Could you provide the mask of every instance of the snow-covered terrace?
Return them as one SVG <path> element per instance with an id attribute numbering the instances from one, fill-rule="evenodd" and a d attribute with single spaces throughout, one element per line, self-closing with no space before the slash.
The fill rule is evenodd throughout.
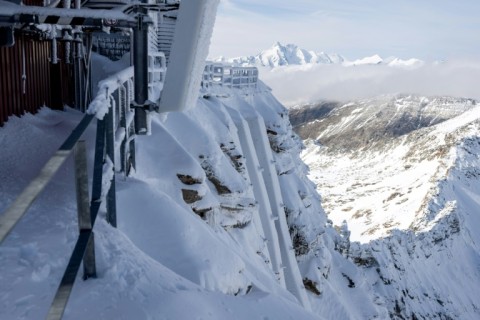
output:
<path id="1" fill-rule="evenodd" d="M 48 319 L 58 319 L 62 316 L 80 266 L 83 259 L 85 277 L 95 276 L 95 265 L 93 239 L 93 225 L 101 205 L 106 204 L 107 221 L 116 227 L 116 208 L 115 173 L 122 173 L 126 176 L 135 165 L 135 113 L 148 104 L 153 105 L 153 110 L 162 111 L 158 107 L 166 79 L 181 78 L 186 86 L 181 93 L 170 93 L 169 97 L 176 97 L 187 91 L 196 101 L 201 80 L 189 81 L 188 78 L 202 77 L 203 86 L 200 94 L 211 93 L 218 87 L 224 87 L 251 90 L 256 88 L 258 72 L 255 68 L 240 68 L 207 64 L 203 76 L 194 74 L 197 68 L 203 69 L 207 46 L 204 42 L 193 45 L 200 46 L 203 50 L 190 49 L 194 54 L 184 58 L 184 64 L 175 57 L 170 76 L 166 77 L 166 67 L 165 58 L 162 53 L 153 53 L 148 55 L 148 96 L 143 101 L 135 91 L 137 67 L 128 67 L 99 82 L 97 94 L 90 104 L 87 114 L 61 147 L 40 171 L 39 175 L 31 181 L 20 195 L 0 217 L 0 242 L 4 241 L 37 198 L 49 184 L 73 150 L 80 157 L 75 156 L 77 198 L 80 234 L 60 285 L 49 312 Z M 123 13 L 131 10 L 118 9 L 106 10 L 78 9 L 65 9 L 21 6 L 0 0 L 2 11 L 0 15 L 0 25 L 11 25 L 19 22 L 42 23 L 57 23 L 63 25 L 102 25 L 134 28 L 138 26 L 138 15 Z M 179 26 L 190 33 L 187 37 L 180 32 L 179 38 L 187 42 L 193 37 L 206 40 L 211 33 L 217 1 L 193 2 L 190 10 L 184 10 L 186 26 Z M 88 188 L 85 181 L 87 170 L 81 158 L 85 157 L 84 143 L 79 140 L 88 128 L 94 115 L 98 119 L 91 203 L 88 198 Z M 194 33 L 188 21 L 197 20 Z M 218 78 L 214 72 L 222 67 L 222 78 Z M 186 48 L 184 43 L 172 53 Z M 211 22 L 204 23 L 209 17 Z"/>

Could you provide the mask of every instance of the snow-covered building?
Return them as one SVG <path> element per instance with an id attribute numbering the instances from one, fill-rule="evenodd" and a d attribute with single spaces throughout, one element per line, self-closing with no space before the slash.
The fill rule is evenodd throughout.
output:
<path id="1" fill-rule="evenodd" d="M 26 112 L 35 113 L 40 107 L 47 105 L 54 109 L 63 109 L 64 104 L 74 106 L 74 86 L 73 79 L 74 67 L 70 60 L 66 59 L 66 55 L 74 55 L 72 50 L 69 54 L 66 49 L 68 41 L 52 43 L 52 38 L 46 28 L 37 28 L 25 23 L 12 24 L 6 23 L 4 17 L 0 20 L 0 68 L 1 72 L 0 91 L 0 127 L 12 115 L 20 116 Z M 51 4 L 42 0 L 27 0 L 23 1 L 11 1 L 27 6 L 46 6 Z M 0 1 L 0 16 L 10 2 Z M 61 41 L 63 36 L 61 32 L 56 36 Z"/>
<path id="2" fill-rule="evenodd" d="M 63 109 L 65 105 L 84 111 L 92 98 L 90 59 L 92 51 L 106 56 L 113 60 L 118 60 L 133 49 L 131 29 L 134 25 L 139 5 L 133 6 L 130 0 L 78 1 L 11 0 L 7 1 L 1 0 L 0 5 L 0 67 L 2 74 L 0 85 L 0 127 L 12 115 L 20 116 L 26 112 L 34 113 L 40 108 L 45 105 L 55 109 Z M 148 16 L 148 51 L 154 54 L 160 49 L 168 61 L 174 33 L 176 17 L 178 13 L 179 1 L 157 1 L 149 0 L 141 6 Z"/>

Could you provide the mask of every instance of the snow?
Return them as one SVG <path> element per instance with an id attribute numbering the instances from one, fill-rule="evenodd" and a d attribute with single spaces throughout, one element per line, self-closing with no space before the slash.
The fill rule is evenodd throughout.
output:
<path id="1" fill-rule="evenodd" d="M 275 42 L 271 48 L 265 50 L 254 56 L 248 56 L 232 58 L 219 57 L 214 61 L 232 63 L 235 65 L 265 67 L 272 70 L 292 66 L 312 67 L 316 65 L 340 65 L 345 67 L 349 67 L 365 65 L 378 65 L 382 64 L 393 67 L 413 69 L 420 67 L 424 64 L 424 61 L 418 59 L 412 58 L 406 60 L 396 57 L 391 57 L 384 59 L 377 54 L 359 59 L 350 60 L 337 53 L 316 52 L 300 48 L 294 44 L 288 44 L 284 45 L 279 42 Z"/>
<path id="2" fill-rule="evenodd" d="M 222 61 L 245 66 L 258 66 L 261 78 L 272 89 L 273 94 L 285 105 L 290 108 L 298 105 L 327 100 L 346 101 L 354 99 L 370 98 L 386 94 L 397 94 L 401 93 L 434 96 L 436 95 L 445 96 L 480 98 L 476 83 L 480 75 L 480 64 L 478 59 L 464 60 L 454 59 L 442 62 L 423 61 L 415 58 L 391 57 L 384 58 L 378 55 L 357 59 L 348 59 L 337 54 L 316 53 L 300 48 L 294 44 L 284 45 L 278 43 L 254 56 L 248 56 L 229 59 L 223 58 Z M 309 55 L 312 59 L 303 59 Z"/>
<path id="3" fill-rule="evenodd" d="M 467 99 L 439 97 L 422 97 L 402 96 L 385 105 L 384 97 L 357 101 L 341 106 L 316 123 L 327 123 L 328 130 L 322 130 L 321 138 L 338 135 L 333 144 L 324 145 L 308 140 L 302 157 L 310 167 L 310 176 L 321 193 L 323 206 L 344 239 L 336 242 L 343 255 L 361 267 L 363 272 L 337 260 L 333 272 L 341 272 L 348 276 L 355 285 L 355 292 L 360 285 L 365 296 L 369 296 L 374 300 L 361 302 L 366 313 L 357 310 L 352 313 L 363 319 L 371 317 L 372 312 L 383 318 L 391 318 L 393 314 L 411 317 L 433 319 L 451 318 L 478 319 L 476 308 L 480 275 L 477 267 L 480 260 L 478 232 L 473 231 L 478 223 L 479 189 L 478 179 L 480 127 L 477 104 Z M 372 120 L 365 122 L 372 112 L 377 113 L 377 119 L 390 120 L 393 126 L 398 124 L 398 115 L 417 114 L 419 118 L 427 119 L 433 114 L 440 120 L 395 137 L 385 137 L 376 142 L 365 143 L 351 150 L 334 147 L 355 139 L 351 132 L 377 130 Z M 388 312 L 376 308 L 387 305 Z M 345 233 L 345 219 L 349 225 Z M 338 122 L 327 119 L 338 117 Z M 355 299 L 354 292 L 348 299 Z M 390 109 L 397 114 L 391 116 Z M 343 242 L 349 236 L 351 241 Z"/>
<path id="4" fill-rule="evenodd" d="M 329 192 L 321 188 L 323 199 L 315 192 L 315 185 L 307 179 L 308 168 L 300 161 L 301 142 L 294 135 L 285 109 L 261 82 L 257 88 L 248 90 L 223 89 L 197 101 L 196 107 L 187 111 L 152 116 L 152 135 L 137 137 L 137 170 L 128 179 L 117 179 L 118 230 L 105 223 L 103 207 L 95 228 L 98 278 L 82 281 L 79 274 L 64 319 L 76 319 L 86 315 L 98 319 L 189 319 L 193 317 L 208 319 L 385 319 L 397 311 L 404 317 L 414 314 L 428 318 L 447 316 L 464 319 L 478 319 L 478 244 L 480 240 L 474 228 L 478 223 L 478 142 L 477 107 L 459 103 L 453 113 L 447 99 L 418 99 L 450 115 L 451 119 L 438 125 L 420 137 L 417 157 L 431 153 L 453 133 L 462 137 L 443 158 L 414 162 L 406 175 L 400 171 L 411 140 L 401 139 L 399 145 L 385 154 L 367 152 L 364 159 L 335 158 L 335 171 L 328 173 L 339 189 L 357 176 L 367 182 L 378 177 L 382 194 L 376 196 L 380 202 L 392 193 L 391 188 L 408 188 L 419 185 L 411 199 L 419 199 L 424 192 L 430 199 L 428 213 L 419 221 L 419 233 L 397 227 L 361 243 L 349 241 L 358 237 L 360 224 L 350 223 L 335 231 L 320 205 L 328 205 Z M 1 319 L 42 319 L 47 312 L 78 233 L 72 165 L 69 161 L 0 248 L 0 315 Z M 0 211 L 4 210 L 55 150 L 82 115 L 75 111 L 58 112 L 44 108 L 35 116 L 27 114 L 20 119 L 13 117 L 0 130 L 0 147 L 4 150 L 0 162 Z M 398 214 L 398 206 L 390 202 L 386 217 L 371 216 L 376 223 L 393 217 L 406 226 L 414 205 L 409 204 L 404 214 Z M 355 119 L 349 119 L 349 126 L 368 126 L 356 104 L 346 104 L 341 109 L 352 108 Z M 92 168 L 94 131 L 94 125 L 86 133 L 90 172 Z M 329 166 L 328 158 L 314 154 L 320 150 L 308 144 L 304 155 Z M 194 190 L 200 199 L 192 203 L 185 202 L 182 189 Z M 407 110 L 410 97 L 397 100 L 398 108 Z M 318 167 L 311 165 L 311 176 L 317 182 Z M 377 199 L 371 193 L 369 199 L 355 204 L 361 206 Z M 217 189 L 218 183 L 231 191 L 222 195 Z M 192 183 L 183 183 L 178 175 L 190 176 Z M 377 172 L 382 164 L 389 166 L 381 177 Z M 365 185 L 364 191 L 376 192 L 372 185 Z M 194 212 L 209 209 L 203 216 Z M 433 149 L 424 148 L 423 142 L 430 144 Z M 301 304 L 312 307 L 308 312 Z M 289 243 L 290 233 L 295 241 Z"/>
<path id="5" fill-rule="evenodd" d="M 103 80 L 98 83 L 97 95 L 90 104 L 87 111 L 88 114 L 94 114 L 101 121 L 109 111 L 112 101 L 111 95 L 115 91 L 127 81 L 133 78 L 134 72 L 133 67 L 128 67 Z"/>
<path id="6" fill-rule="evenodd" d="M 262 316 L 277 319 L 302 318 L 309 319 L 315 317 L 303 310 L 289 293 L 278 284 L 276 278 L 252 247 L 251 251 L 235 241 L 246 241 L 252 245 L 252 236 L 235 240 L 222 228 L 211 226 L 191 212 L 190 208 L 181 200 L 179 192 L 180 183 L 175 173 L 186 173 L 204 180 L 205 173 L 195 158 L 182 145 L 197 146 L 196 140 L 187 144 L 188 135 L 175 137 L 167 130 L 167 126 L 187 128 L 190 118 L 185 116 L 175 119 L 175 114 L 170 114 L 165 125 L 159 117 L 153 120 L 152 136 L 137 139 L 139 154 L 138 171 L 133 178 L 117 182 L 118 216 L 119 229 L 113 229 L 101 219 L 95 228 L 98 279 L 84 282 L 78 279 L 65 314 L 65 319 L 75 319 L 84 313 L 85 306 L 89 305 L 89 314 L 96 318 L 110 318 L 127 319 L 133 317 L 160 319 L 176 319 L 189 318 L 192 314 L 211 319 L 235 318 L 242 319 Z M 2 283 L 7 283 L 5 279 L 15 279 L 1 289 L 2 319 L 42 318 L 49 305 L 76 237 L 75 205 L 71 167 L 67 165 L 0 249 Z M 37 154 L 39 165 L 53 152 L 55 147 L 82 115 L 72 111 L 64 113 L 43 109 L 37 116 L 25 116 L 21 119 L 11 118 L 2 131 L 2 137 L 13 137 L 8 132 L 23 131 L 22 139 L 2 139 L 2 147 L 9 155 L 2 158 L 3 168 L 12 169 L 8 172 L 1 170 L 2 177 L 15 179 L 2 179 L 2 199 L 12 199 L 21 187 L 21 181 L 26 181 L 35 173 L 35 165 L 13 166 L 12 160 L 22 155 L 21 159 L 29 159 L 36 150 L 51 150 Z M 216 144 L 195 149 L 204 153 L 220 151 Z M 57 204 L 57 193 L 66 193 L 61 205 Z M 207 110 L 200 106 L 194 117 L 201 117 Z M 94 133 L 92 127 L 87 134 L 91 143 Z M 244 294 L 249 284 L 254 284 L 249 295 Z M 22 140 L 22 149 L 14 147 Z M 90 144 L 89 159 L 94 155 Z M 206 186 L 205 193 L 211 193 L 210 187 Z M 2 201 L 2 209 L 9 204 Z M 242 295 L 233 297 L 240 290 Z"/>
<path id="7" fill-rule="evenodd" d="M 372 55 L 374 56 L 367 57 L 360 59 L 359 59 L 345 63 L 345 65 L 349 66 L 366 65 L 375 65 L 383 63 L 383 59 L 378 55 Z"/>
<path id="8" fill-rule="evenodd" d="M 398 67 L 405 67 L 414 68 L 422 66 L 424 63 L 424 62 L 418 59 L 412 58 L 407 60 L 403 60 L 399 58 L 393 58 L 388 63 L 389 66 Z"/>
<path id="9" fill-rule="evenodd" d="M 240 57 L 228 59 L 222 57 L 215 59 L 215 61 L 224 62 L 229 62 L 235 65 L 241 65 L 246 66 L 250 65 L 263 66 L 273 68 L 290 65 L 299 65 L 322 64 L 342 63 L 345 59 L 343 57 L 337 54 L 327 54 L 323 52 L 318 53 L 300 48 L 293 44 L 283 45 L 277 41 L 272 47 L 262 52 L 255 56 Z"/>
<path id="10" fill-rule="evenodd" d="M 106 224 L 104 207 L 95 226 L 97 278 L 84 281 L 78 275 L 64 319 L 92 318 L 99 319 L 383 319 L 391 318 L 479 319 L 479 236 L 475 229 L 479 222 L 480 191 L 478 107 L 469 99 L 452 104 L 451 99 L 400 97 L 392 103 L 381 102 L 388 126 L 411 109 L 412 100 L 424 110 L 435 113 L 427 126 L 392 139 L 381 149 L 365 149 L 353 155 L 328 154 L 328 148 L 309 141 L 302 155 L 310 168 L 299 158 L 304 145 L 293 131 L 286 108 L 274 98 L 266 84 L 259 82 L 256 88 L 235 89 L 216 87 L 199 95 L 193 84 L 188 85 L 188 112 L 151 113 L 151 135 L 136 137 L 137 167 L 130 177 L 116 180 L 118 230 Z M 42 319 L 47 312 L 78 234 L 72 164 L 70 159 L 0 248 L 0 319 Z M 44 108 L 35 116 L 12 117 L 0 130 L 0 213 L 8 206 L 83 116 L 70 108 L 62 112 Z M 351 114 L 340 116 L 337 125 L 332 124 L 317 136 L 340 135 L 349 130 L 368 130 L 380 116 L 365 100 L 358 106 L 352 102 L 338 108 Z M 99 91 L 90 111 L 101 119 L 110 106 L 109 94 L 132 75 L 128 69 L 99 83 Z M 95 125 L 86 131 L 90 176 L 92 168 Z M 289 58 L 305 62 L 316 57 L 311 52 L 299 51 Z M 107 159 L 103 184 L 111 182 L 114 166 Z M 101 73 L 118 72 L 114 65 L 105 65 Z M 354 217 L 355 209 L 365 212 L 363 217 Z M 441 116 L 450 119 L 437 124 Z"/>

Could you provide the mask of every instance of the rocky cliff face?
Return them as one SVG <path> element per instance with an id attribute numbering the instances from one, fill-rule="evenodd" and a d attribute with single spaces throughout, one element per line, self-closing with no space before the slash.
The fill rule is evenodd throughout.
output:
<path id="1" fill-rule="evenodd" d="M 322 197 L 322 204 L 328 216 L 347 239 L 337 250 L 360 269 L 346 274 L 350 280 L 353 292 L 359 285 L 372 287 L 372 305 L 385 308 L 386 316 L 395 319 L 474 319 L 478 317 L 479 303 L 474 297 L 478 296 L 480 251 L 478 246 L 480 239 L 475 230 L 479 222 L 480 194 L 479 168 L 480 164 L 480 110 L 475 100 L 444 97 L 390 96 L 342 104 L 329 101 L 289 111 L 293 126 L 307 144 L 301 156 L 310 168 L 310 175 Z"/>

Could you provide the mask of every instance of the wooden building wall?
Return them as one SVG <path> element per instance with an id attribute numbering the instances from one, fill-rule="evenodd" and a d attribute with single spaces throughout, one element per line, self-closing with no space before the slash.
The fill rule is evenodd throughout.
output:
<path id="1" fill-rule="evenodd" d="M 63 63 L 63 44 L 58 42 L 58 55 L 61 60 L 59 64 L 55 65 L 50 64 L 51 50 L 51 41 L 38 39 L 39 36 L 16 33 L 14 47 L 0 47 L 0 127 L 12 115 L 20 116 L 26 112 L 34 113 L 40 108 L 45 105 L 55 109 L 63 109 L 64 104 L 73 105 L 74 95 L 73 91 L 74 85 L 73 66 Z M 24 73 L 26 79 L 21 79 Z"/>
<path id="2" fill-rule="evenodd" d="M 22 0 L 22 4 L 24 5 L 31 6 L 43 6 L 44 2 L 44 0 Z"/>

